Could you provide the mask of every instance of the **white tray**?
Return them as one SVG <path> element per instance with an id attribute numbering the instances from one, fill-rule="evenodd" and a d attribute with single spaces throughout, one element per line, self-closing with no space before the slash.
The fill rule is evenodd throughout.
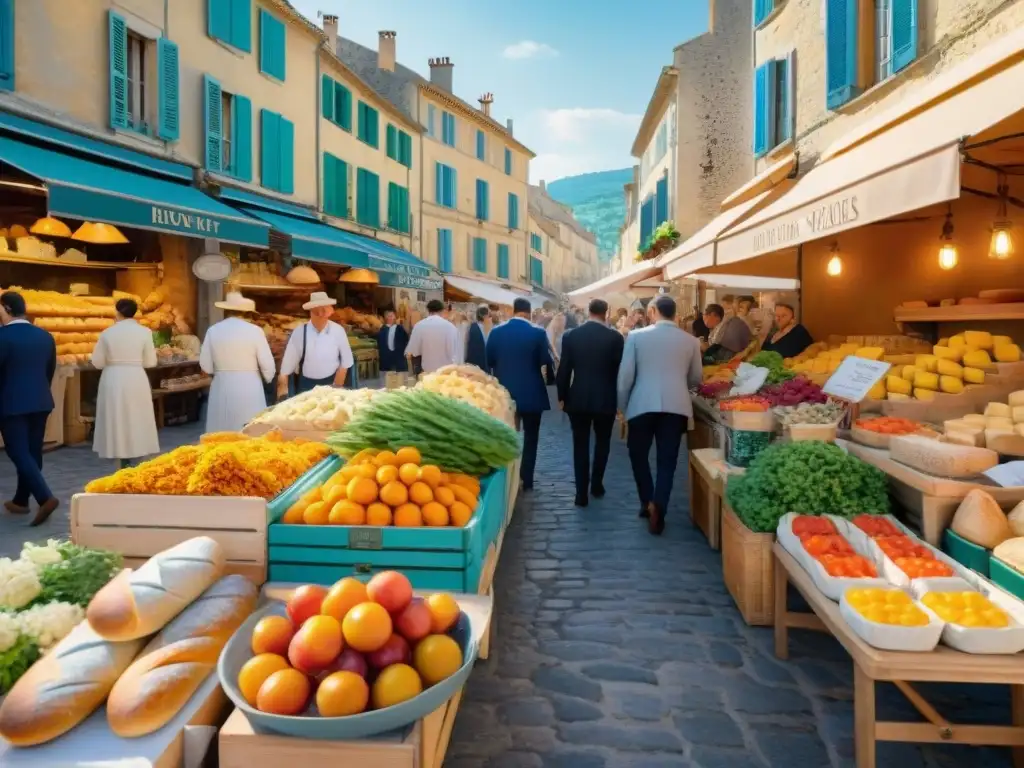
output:
<path id="1" fill-rule="evenodd" d="M 913 592 L 920 597 L 929 592 L 979 592 L 1009 615 L 1010 625 L 1004 628 L 970 628 L 947 622 L 944 627 L 941 639 L 944 645 L 966 653 L 999 655 L 1014 654 L 1024 651 L 1024 606 L 1016 599 L 1000 590 L 988 590 L 983 587 L 977 588 L 965 580 L 949 578 L 945 579 L 916 579 Z"/>
<path id="2" fill-rule="evenodd" d="M 944 630 L 944 623 L 935 613 L 915 600 L 915 605 L 929 617 L 929 624 L 918 627 L 907 627 L 877 623 L 867 620 L 847 602 L 844 596 L 839 603 L 841 615 L 854 632 L 870 645 L 883 650 L 917 652 L 930 652 L 937 646 Z"/>

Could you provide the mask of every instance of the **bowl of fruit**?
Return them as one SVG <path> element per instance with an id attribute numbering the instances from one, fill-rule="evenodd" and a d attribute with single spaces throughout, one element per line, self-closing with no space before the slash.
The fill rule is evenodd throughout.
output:
<path id="1" fill-rule="evenodd" d="M 915 600 L 906 591 L 896 588 L 848 588 L 840 598 L 840 614 L 853 631 L 870 645 L 883 650 L 931 652 L 938 645 L 945 623 L 926 606 Z"/>
<path id="2" fill-rule="evenodd" d="M 478 640 L 470 619 L 450 594 L 433 594 L 424 598 L 414 597 L 411 584 L 404 575 L 392 571 L 377 574 L 366 584 L 348 576 L 329 588 L 311 584 L 294 589 L 286 601 L 274 601 L 254 613 L 232 636 L 220 657 L 217 670 L 224 691 L 257 730 L 302 738 L 330 740 L 364 738 L 405 728 L 443 706 L 466 682 L 478 653 Z"/>

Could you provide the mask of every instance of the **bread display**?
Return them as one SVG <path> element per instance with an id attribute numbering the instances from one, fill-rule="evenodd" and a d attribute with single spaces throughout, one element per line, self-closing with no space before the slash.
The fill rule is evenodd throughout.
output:
<path id="1" fill-rule="evenodd" d="M 223 549 L 216 541 L 208 537 L 195 537 L 154 556 L 134 572 L 124 572 L 101 589 L 94 597 L 87 608 L 86 617 L 93 630 L 102 638 L 115 641 L 134 640 L 158 632 L 216 581 L 224 571 L 226 559 Z"/>
<path id="2" fill-rule="evenodd" d="M 128 668 L 143 645 L 142 638 L 126 642 L 110 642 L 98 636 L 86 622 L 82 622 L 47 655 L 36 663 L 18 681 L 0 706 L 0 734 L 13 745 L 22 747 L 43 744 L 69 731 L 84 720 L 101 705 L 124 670 Z"/>
<path id="3" fill-rule="evenodd" d="M 108 722 L 112 731 L 120 737 L 138 737 L 160 729 L 175 716 L 216 667 L 219 655 L 230 637 L 255 608 L 258 596 L 256 587 L 242 575 L 229 575 L 216 582 L 157 634 L 119 679 L 110 694 L 107 705 Z"/>

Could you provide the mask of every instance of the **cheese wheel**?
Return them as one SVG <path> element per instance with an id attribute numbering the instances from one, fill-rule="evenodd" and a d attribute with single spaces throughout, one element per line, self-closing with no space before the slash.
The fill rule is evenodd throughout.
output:
<path id="1" fill-rule="evenodd" d="M 974 476 L 997 465 L 999 457 L 996 452 L 983 448 L 975 448 L 950 444 L 920 436 L 894 436 L 890 441 L 890 454 L 892 459 L 924 473 L 940 477 L 959 478 Z"/>

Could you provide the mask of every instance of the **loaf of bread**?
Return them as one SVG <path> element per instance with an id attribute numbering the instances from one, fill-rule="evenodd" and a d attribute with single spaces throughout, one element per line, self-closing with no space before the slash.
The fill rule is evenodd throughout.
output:
<path id="1" fill-rule="evenodd" d="M 153 557 L 134 572 L 123 572 L 97 592 L 87 607 L 86 617 L 93 630 L 105 640 L 124 641 L 142 638 L 160 631 L 177 615 L 196 599 L 222 575 L 225 565 L 225 555 L 220 545 L 210 537 L 197 537 L 181 543 Z"/>
<path id="2" fill-rule="evenodd" d="M 84 720 L 101 705 L 122 673 L 132 662 L 144 644 L 142 639 L 126 642 L 110 642 L 96 635 L 87 622 L 82 622 L 44 657 L 38 661 L 19 679 L 0 706 L 0 734 L 11 744 L 21 747 L 43 744 L 69 731 Z"/>
<path id="3" fill-rule="evenodd" d="M 120 737 L 137 737 L 156 731 L 172 720 L 209 675 L 214 672 L 221 651 L 231 636 L 256 607 L 258 592 L 253 583 L 241 575 L 230 575 L 219 580 L 173 620 L 151 641 L 116 683 L 108 698 L 107 717 L 112 731 Z"/>

